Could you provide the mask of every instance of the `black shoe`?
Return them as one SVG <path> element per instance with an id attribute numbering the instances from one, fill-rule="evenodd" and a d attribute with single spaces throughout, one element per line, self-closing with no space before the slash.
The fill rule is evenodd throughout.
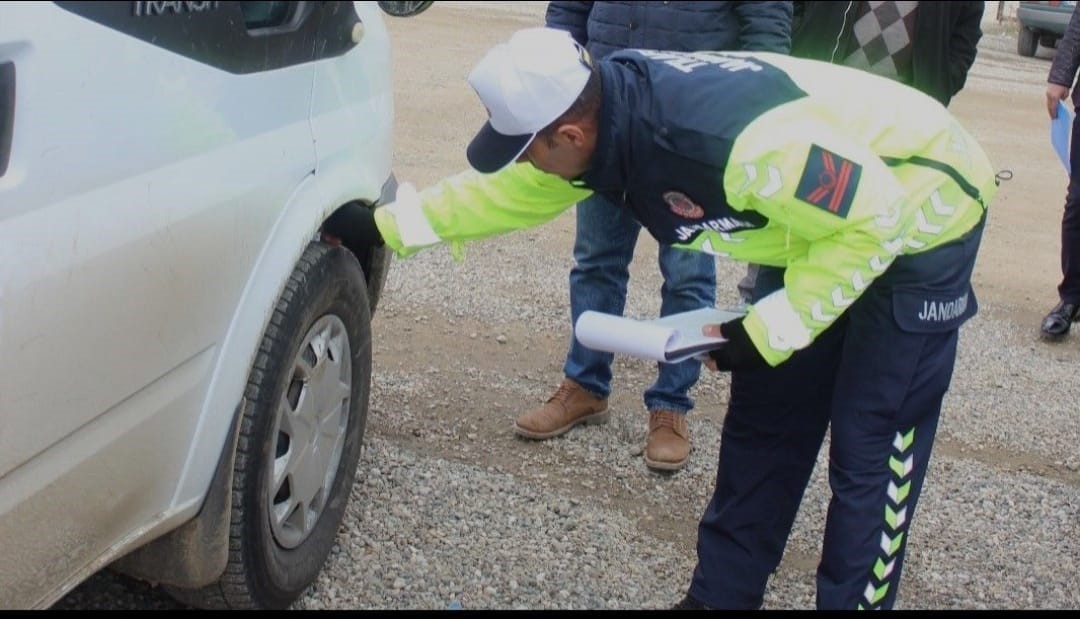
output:
<path id="1" fill-rule="evenodd" d="M 709 608 L 699 601 L 687 594 L 686 596 L 672 607 L 672 610 L 712 610 Z"/>
<path id="2" fill-rule="evenodd" d="M 1041 335 L 1044 340 L 1055 341 L 1060 340 L 1069 333 L 1071 324 L 1077 320 L 1080 313 L 1080 305 L 1071 303 L 1060 302 L 1044 319 L 1041 328 Z"/>

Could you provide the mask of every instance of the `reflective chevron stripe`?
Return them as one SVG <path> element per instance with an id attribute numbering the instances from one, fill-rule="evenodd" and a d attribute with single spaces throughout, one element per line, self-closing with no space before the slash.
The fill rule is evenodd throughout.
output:
<path id="1" fill-rule="evenodd" d="M 902 533 L 895 537 L 891 537 L 887 534 L 883 532 L 881 535 L 880 547 L 886 556 L 890 557 L 895 554 L 902 544 L 903 540 L 903 533 Z"/>
<path id="2" fill-rule="evenodd" d="M 887 583 L 880 587 L 876 588 L 869 584 L 868 584 L 864 593 L 865 599 L 872 605 L 879 603 L 887 594 L 889 587 Z"/>
<path id="3" fill-rule="evenodd" d="M 915 436 L 913 429 L 905 433 L 897 432 L 892 443 L 894 451 L 889 457 L 888 466 L 894 478 L 889 480 L 887 491 L 888 501 L 884 508 L 884 525 L 880 535 L 879 547 L 882 554 L 876 558 L 871 570 L 871 574 L 857 609 L 877 609 L 887 596 L 891 585 L 891 579 L 899 564 L 899 554 L 903 548 L 909 516 L 909 510 L 906 501 L 910 495 L 912 482 L 909 478 L 914 469 L 914 455 L 912 451 Z"/>
<path id="4" fill-rule="evenodd" d="M 906 477 L 911 471 L 913 467 L 913 457 L 911 456 L 902 461 L 892 455 L 889 460 L 889 466 L 896 475 L 901 478 Z"/>
<path id="5" fill-rule="evenodd" d="M 818 301 L 813 304 L 811 311 L 811 317 L 815 322 L 828 323 L 832 321 L 836 318 L 836 315 L 824 313 L 821 301 Z"/>
<path id="6" fill-rule="evenodd" d="M 903 503 L 906 499 L 910 492 L 911 482 L 909 481 L 899 486 L 897 486 L 894 482 L 890 481 L 888 489 L 888 495 L 891 501 L 895 504 Z"/>
<path id="7" fill-rule="evenodd" d="M 887 261 L 883 261 L 880 256 L 874 256 L 869 260 L 870 267 L 874 272 L 879 273 L 884 272 L 891 264 L 892 260 Z"/>
<path id="8" fill-rule="evenodd" d="M 912 237 L 905 240 L 904 245 L 910 249 L 919 250 L 927 247 L 931 238 L 942 233 L 946 229 L 945 221 L 956 212 L 956 207 L 945 203 L 942 199 L 939 192 L 934 191 L 920 209 L 915 214 L 915 223 L 913 231 L 917 233 L 918 237 Z M 941 223 L 935 223 L 932 217 L 937 218 Z"/>
<path id="9" fill-rule="evenodd" d="M 743 242 L 747 239 L 733 237 L 730 233 L 726 232 L 720 232 L 719 235 L 724 242 L 733 243 L 738 243 Z"/>
<path id="10" fill-rule="evenodd" d="M 898 433 L 894 439 L 893 446 L 898 452 L 904 452 L 911 446 L 914 440 L 914 428 L 905 435 Z"/>
<path id="11" fill-rule="evenodd" d="M 851 280 L 852 288 L 857 292 L 862 292 L 867 287 L 867 283 L 864 280 L 861 274 L 857 271 L 855 271 L 852 276 Z"/>
<path id="12" fill-rule="evenodd" d="M 916 214 L 916 226 L 919 231 L 928 234 L 933 234 L 935 235 L 941 233 L 944 227 L 940 225 L 932 224 L 928 221 L 924 212 L 920 210 Z"/>
<path id="13" fill-rule="evenodd" d="M 931 207 L 937 215 L 945 217 L 950 216 L 955 212 L 956 208 L 955 206 L 948 205 L 943 202 L 938 191 L 935 191 L 931 194 L 930 199 Z"/>
<path id="14" fill-rule="evenodd" d="M 739 193 L 745 193 L 748 188 L 757 180 L 757 169 L 755 165 L 750 163 L 745 163 L 743 166 L 744 172 L 746 179 L 739 189 Z"/>
<path id="15" fill-rule="evenodd" d="M 886 564 L 880 557 L 876 563 L 874 569 L 874 576 L 880 581 L 887 579 L 892 573 L 896 564 L 896 559 L 891 560 Z"/>
<path id="16" fill-rule="evenodd" d="M 894 530 L 902 526 L 906 522 L 907 508 L 902 508 L 898 511 L 893 510 L 890 506 L 886 506 L 885 511 L 885 516 L 887 524 Z"/>
<path id="17" fill-rule="evenodd" d="M 834 306 L 841 308 L 845 308 L 853 304 L 856 299 L 853 297 L 849 298 L 844 295 L 842 288 L 838 286 L 833 291 L 831 296 Z"/>
<path id="18" fill-rule="evenodd" d="M 780 169 L 772 165 L 765 165 L 765 174 L 767 178 L 767 182 L 754 193 L 763 198 L 770 198 L 778 193 L 783 187 L 783 182 Z M 759 176 L 757 166 L 751 163 L 743 163 L 743 170 L 745 179 L 739 189 L 739 193 L 746 193 L 756 182 Z"/>
<path id="19" fill-rule="evenodd" d="M 710 239 L 704 239 L 700 246 L 700 250 L 705 253 L 715 256 L 724 257 L 728 257 L 731 255 L 727 252 L 716 250 L 712 243 Z"/>
<path id="20" fill-rule="evenodd" d="M 885 212 L 875 218 L 875 222 L 878 227 L 884 229 L 890 229 L 896 226 L 900 219 L 902 212 L 900 203 L 897 203 L 887 208 Z"/>
<path id="21" fill-rule="evenodd" d="M 783 186 L 780 170 L 774 166 L 770 165 L 766 167 L 769 179 L 768 183 L 756 192 L 761 198 L 770 198 L 781 190 Z"/>
<path id="22" fill-rule="evenodd" d="M 841 285 L 834 288 L 830 296 L 834 308 L 842 310 L 852 305 L 858 297 L 869 285 L 862 273 L 856 270 L 852 275 L 850 281 L 851 287 L 855 294 L 849 296 Z M 817 301 L 811 307 L 811 319 L 817 322 L 826 323 L 830 322 L 836 318 L 835 314 L 826 313 L 821 302 Z M 883 272 L 887 267 L 889 263 L 883 263 L 880 256 L 874 256 L 869 262 L 870 269 L 877 273 Z"/>

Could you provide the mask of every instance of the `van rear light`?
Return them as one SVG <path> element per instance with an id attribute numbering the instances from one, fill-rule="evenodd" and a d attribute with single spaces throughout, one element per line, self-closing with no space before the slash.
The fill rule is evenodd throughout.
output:
<path id="1" fill-rule="evenodd" d="M 8 62 L 0 64 L 0 177 L 5 174 L 10 157 L 14 119 L 15 70 L 14 63 Z"/>

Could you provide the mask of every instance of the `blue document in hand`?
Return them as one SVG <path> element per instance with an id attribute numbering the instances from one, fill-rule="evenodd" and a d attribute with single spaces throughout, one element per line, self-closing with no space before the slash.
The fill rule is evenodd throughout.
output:
<path id="1" fill-rule="evenodd" d="M 1073 113 L 1062 101 L 1058 101 L 1057 119 L 1051 119 L 1050 132 L 1050 137 L 1051 143 L 1059 158 L 1062 162 L 1067 172 L 1071 172 L 1069 155 L 1070 139 L 1072 131 Z"/>

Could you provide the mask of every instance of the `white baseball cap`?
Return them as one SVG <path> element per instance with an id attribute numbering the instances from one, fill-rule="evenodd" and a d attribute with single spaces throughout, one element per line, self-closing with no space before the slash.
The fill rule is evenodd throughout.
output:
<path id="1" fill-rule="evenodd" d="M 489 119 L 468 145 L 467 158 L 472 167 L 482 173 L 494 172 L 515 161 L 526 149 L 539 131 L 554 121 L 571 107 L 584 88 L 591 74 L 591 67 L 587 52 L 577 44 L 567 31 L 549 28 L 529 28 L 514 33 L 508 42 L 499 44 L 488 52 L 469 75 L 468 80 L 488 112 Z"/>

